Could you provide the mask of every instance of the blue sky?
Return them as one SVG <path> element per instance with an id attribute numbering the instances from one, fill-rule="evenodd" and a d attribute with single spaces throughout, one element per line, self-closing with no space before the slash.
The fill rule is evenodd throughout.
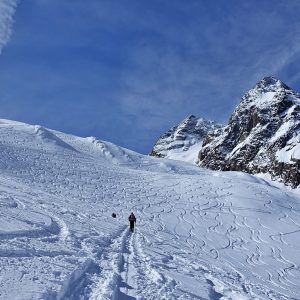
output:
<path id="1" fill-rule="evenodd" d="M 225 123 L 242 95 L 264 76 L 272 74 L 300 92 L 300 1 L 296 0 L 215 0 L 171 0 L 25 0 L 0 0 L 0 93 L 1 117 L 40 125 L 81 136 L 94 136 L 143 153 L 149 153 L 156 139 L 164 132 L 187 116 L 192 114 Z"/>

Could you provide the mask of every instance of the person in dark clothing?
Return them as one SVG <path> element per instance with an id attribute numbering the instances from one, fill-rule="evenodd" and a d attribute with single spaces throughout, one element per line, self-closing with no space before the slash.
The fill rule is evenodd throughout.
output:
<path id="1" fill-rule="evenodd" d="M 134 226 L 136 222 L 136 218 L 133 212 L 132 212 L 129 217 L 128 219 L 130 223 L 130 229 L 133 233 L 134 229 Z"/>

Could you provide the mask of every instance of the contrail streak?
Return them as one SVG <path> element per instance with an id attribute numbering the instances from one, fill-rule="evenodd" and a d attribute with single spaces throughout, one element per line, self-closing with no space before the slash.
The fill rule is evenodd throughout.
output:
<path id="1" fill-rule="evenodd" d="M 2 49 L 7 43 L 10 37 L 12 31 L 13 17 L 17 6 L 18 0 L 0 0 L 0 54 L 2 50 Z"/>

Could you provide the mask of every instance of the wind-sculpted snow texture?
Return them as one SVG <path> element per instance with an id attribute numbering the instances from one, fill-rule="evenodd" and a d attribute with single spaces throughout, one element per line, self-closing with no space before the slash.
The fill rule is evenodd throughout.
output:
<path id="1" fill-rule="evenodd" d="M 265 77 L 251 90 L 244 95 L 241 102 L 232 115 L 228 124 L 220 134 L 211 135 L 203 142 L 203 146 L 199 154 L 199 160 L 198 164 L 216 170 L 229 170 L 242 171 L 254 174 L 259 173 L 269 173 L 273 178 L 295 187 L 300 185 L 300 95 L 295 92 L 279 80 L 273 77 Z"/>
<path id="2" fill-rule="evenodd" d="M 150 154 L 152 156 L 166 158 L 188 162 L 195 164 L 198 158 L 198 154 L 201 149 L 203 140 L 207 134 L 213 131 L 221 128 L 221 126 L 213 121 L 206 120 L 202 118 L 196 118 L 193 114 L 185 119 L 176 126 L 172 127 L 169 131 L 162 135 L 155 144 Z"/>
<path id="3" fill-rule="evenodd" d="M 1 119 L 0 124 L 0 227 L 0 299 L 201 299 L 300 299 L 300 191 L 274 187 L 264 180 L 238 172 L 214 172 L 176 161 L 147 157 L 94 138 L 81 138 L 42 128 Z M 129 233 L 127 219 L 132 210 L 138 218 L 135 233 Z M 111 218 L 112 211 L 117 214 L 117 218 Z"/>

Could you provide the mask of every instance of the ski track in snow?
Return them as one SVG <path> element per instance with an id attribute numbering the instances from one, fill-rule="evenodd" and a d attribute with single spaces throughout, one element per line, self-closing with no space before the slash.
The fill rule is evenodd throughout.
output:
<path id="1" fill-rule="evenodd" d="M 0 299 L 264 299 L 300 299 L 299 285 L 300 277 L 300 193 L 277 188 L 258 178 L 233 172 L 224 173 L 208 171 L 179 162 L 150 158 L 92 138 L 80 138 L 35 126 L 3 121 L 0 125 L 1 174 L 0 179 Z M 138 221 L 134 234 L 128 230 L 127 219 L 131 211 L 135 212 Z M 117 213 L 116 220 L 111 217 L 112 211 Z"/>

